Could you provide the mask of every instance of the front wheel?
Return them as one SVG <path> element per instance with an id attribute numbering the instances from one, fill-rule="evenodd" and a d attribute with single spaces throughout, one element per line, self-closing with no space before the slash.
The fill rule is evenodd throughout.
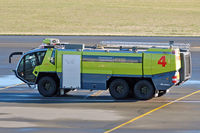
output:
<path id="1" fill-rule="evenodd" d="M 147 100 L 153 98 L 155 93 L 155 90 L 151 82 L 150 82 L 146 80 L 140 80 L 142 81 L 138 81 L 135 85 L 133 90 L 134 94 L 135 97 L 140 100 Z"/>
<path id="2" fill-rule="evenodd" d="M 56 83 L 54 79 L 50 77 L 42 77 L 38 82 L 38 90 L 41 95 L 45 97 L 51 97 L 55 95 L 57 91 L 57 87 Z"/>
<path id="3" fill-rule="evenodd" d="M 112 81 L 109 86 L 109 91 L 112 97 L 114 97 L 116 99 L 122 99 L 127 98 L 127 97 L 129 93 L 129 88 L 128 84 L 125 80 L 121 79 L 116 79 Z"/>

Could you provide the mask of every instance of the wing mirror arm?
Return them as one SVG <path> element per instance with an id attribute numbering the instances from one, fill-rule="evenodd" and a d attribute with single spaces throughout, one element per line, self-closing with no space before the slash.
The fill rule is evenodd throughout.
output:
<path id="1" fill-rule="evenodd" d="M 9 57 L 9 63 L 11 63 L 11 59 L 13 55 L 23 55 L 23 52 L 14 52 L 10 54 Z"/>

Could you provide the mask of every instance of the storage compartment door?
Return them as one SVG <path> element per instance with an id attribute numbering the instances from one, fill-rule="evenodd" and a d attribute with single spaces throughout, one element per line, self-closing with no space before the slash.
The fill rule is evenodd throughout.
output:
<path id="1" fill-rule="evenodd" d="M 62 84 L 63 86 L 61 87 L 66 88 L 81 88 L 81 72 L 80 74 L 81 68 L 81 55 L 63 55 L 63 80 Z"/>

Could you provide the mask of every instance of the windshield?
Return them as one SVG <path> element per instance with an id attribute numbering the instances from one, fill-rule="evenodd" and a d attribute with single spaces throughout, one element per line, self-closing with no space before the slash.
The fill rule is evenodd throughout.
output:
<path id="1" fill-rule="evenodd" d="M 21 60 L 18 66 L 17 70 L 18 76 L 26 81 L 30 82 L 34 82 L 36 78 L 34 74 L 33 73 L 34 70 L 36 66 L 41 65 L 42 63 L 46 52 L 44 51 L 39 51 L 41 52 L 36 52 L 25 55 Z"/>
<path id="2" fill-rule="evenodd" d="M 41 65 L 44 58 L 46 52 L 44 51 L 40 52 L 35 53 L 37 54 L 38 61 L 38 65 Z"/>

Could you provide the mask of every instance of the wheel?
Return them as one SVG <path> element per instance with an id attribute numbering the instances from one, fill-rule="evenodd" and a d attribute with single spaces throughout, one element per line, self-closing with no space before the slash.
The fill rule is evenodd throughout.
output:
<path id="1" fill-rule="evenodd" d="M 133 90 L 134 94 L 135 97 L 140 100 L 147 100 L 152 98 L 153 96 L 154 98 L 155 90 L 152 84 L 152 83 L 146 80 L 140 80 L 142 81 L 138 81 L 135 85 Z"/>
<path id="2" fill-rule="evenodd" d="M 129 93 L 129 88 L 128 84 L 125 80 L 121 79 L 116 79 L 112 81 L 109 86 L 109 91 L 112 97 L 116 99 L 123 99 L 127 97 Z"/>
<path id="3" fill-rule="evenodd" d="M 41 95 L 45 97 L 51 97 L 55 95 L 57 91 L 57 87 L 56 83 L 54 79 L 50 77 L 42 77 L 38 82 L 38 90 Z"/>

